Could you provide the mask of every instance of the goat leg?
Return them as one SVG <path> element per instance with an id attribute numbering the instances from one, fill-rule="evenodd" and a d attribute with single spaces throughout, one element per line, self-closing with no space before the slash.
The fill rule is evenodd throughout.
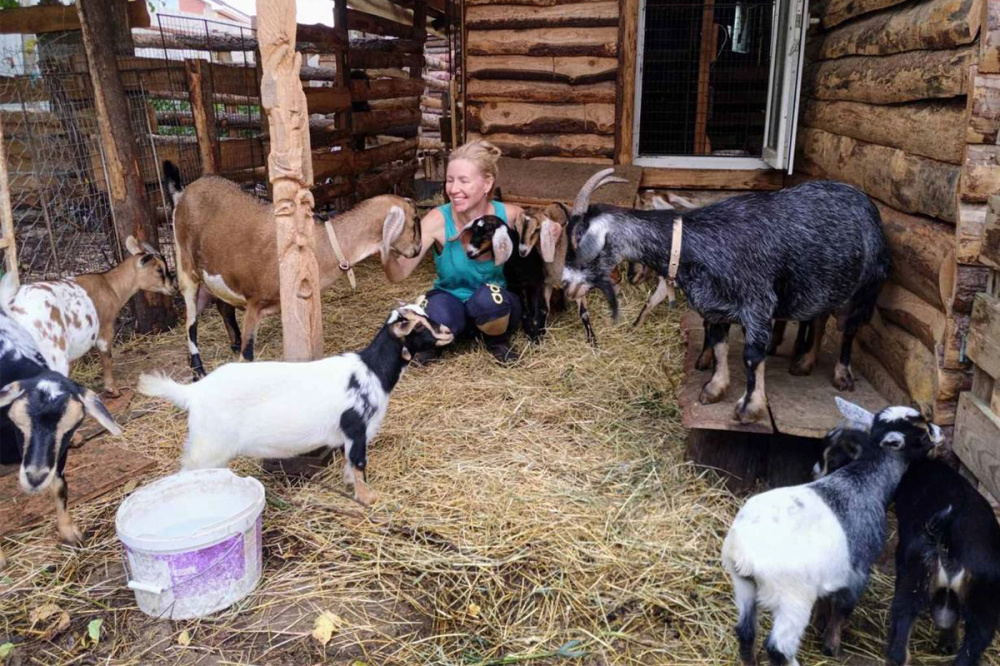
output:
<path id="1" fill-rule="evenodd" d="M 704 385 L 699 397 L 699 403 L 704 404 L 713 404 L 720 401 L 729 387 L 730 377 L 728 362 L 728 342 L 729 324 L 708 324 L 705 328 L 705 348 L 710 349 L 714 359 L 715 370 L 711 379 Z M 703 349 L 702 358 L 707 354 Z"/>
<path id="2" fill-rule="evenodd" d="M 766 359 L 766 352 L 770 330 L 770 317 L 764 322 L 748 322 L 744 327 L 745 343 L 743 356 L 746 373 L 746 390 L 743 396 L 737 403 L 734 415 L 741 424 L 749 424 L 762 418 L 766 411 L 765 373 Z"/>
<path id="3" fill-rule="evenodd" d="M 775 320 L 772 329 L 771 339 L 766 352 L 768 356 L 772 356 L 776 354 L 778 349 L 783 342 L 788 320 Z"/>
<path id="4" fill-rule="evenodd" d="M 237 320 L 235 307 L 221 300 L 216 300 L 216 306 L 219 313 L 221 315 L 231 343 L 230 347 L 233 354 L 239 354 L 242 348 L 242 342 L 240 329 Z"/>
<path id="5" fill-rule="evenodd" d="M 844 626 L 856 606 L 858 599 L 858 594 L 848 587 L 834 593 L 829 600 L 829 608 L 830 612 L 829 619 L 824 631 L 822 652 L 828 656 L 839 656 L 840 652 L 842 634 Z"/>
<path id="6" fill-rule="evenodd" d="M 52 490 L 55 500 L 57 516 L 57 529 L 63 542 L 70 544 L 79 544 L 82 540 L 82 533 L 75 525 L 67 508 L 68 488 L 64 478 L 62 470 L 59 470 L 52 481 Z"/>
<path id="7" fill-rule="evenodd" d="M 112 355 L 111 348 L 113 337 L 113 324 L 106 327 L 102 327 L 96 344 L 102 364 L 103 374 L 103 379 L 105 394 L 109 397 L 116 398 L 121 395 L 117 388 L 113 373 Z"/>
<path id="8" fill-rule="evenodd" d="M 197 344 L 197 331 L 198 299 L 199 286 L 187 277 L 183 271 L 178 271 L 178 281 L 185 301 L 186 313 L 186 325 L 188 337 L 189 353 L 189 361 L 196 380 L 206 376 Z"/>
<path id="9" fill-rule="evenodd" d="M 644 324 L 650 312 L 662 302 L 667 297 L 667 282 L 663 277 L 659 277 L 657 286 L 645 303 L 643 308 L 632 327 L 636 328 Z"/>
<path id="10" fill-rule="evenodd" d="M 789 370 L 790 374 L 797 376 L 806 376 L 810 374 L 818 361 L 822 345 L 828 315 L 823 315 L 809 322 L 800 322 L 800 333 L 797 337 L 796 344 L 796 356 Z"/>
<path id="11" fill-rule="evenodd" d="M 579 315 L 585 329 L 586 339 L 589 344 L 593 347 L 599 346 L 591 324 L 589 312 L 586 306 L 586 295 L 579 300 L 577 302 Z"/>

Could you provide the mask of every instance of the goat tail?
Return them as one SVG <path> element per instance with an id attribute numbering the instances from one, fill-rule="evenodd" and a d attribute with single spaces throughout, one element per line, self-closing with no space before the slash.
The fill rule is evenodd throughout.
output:
<path id="1" fill-rule="evenodd" d="M 6 273 L 0 280 L 0 312 L 10 315 L 9 309 L 15 297 L 18 290 L 17 279 L 14 273 Z"/>
<path id="2" fill-rule="evenodd" d="M 180 169 L 172 161 L 166 160 L 163 163 L 163 185 L 169 195 L 171 204 L 171 208 L 177 205 L 184 188 L 181 179 Z"/>
<path id="3" fill-rule="evenodd" d="M 178 407 L 187 410 L 190 404 L 190 395 L 191 385 L 181 384 L 161 373 L 154 374 L 142 374 L 138 381 L 138 391 L 143 395 L 166 399 Z"/>

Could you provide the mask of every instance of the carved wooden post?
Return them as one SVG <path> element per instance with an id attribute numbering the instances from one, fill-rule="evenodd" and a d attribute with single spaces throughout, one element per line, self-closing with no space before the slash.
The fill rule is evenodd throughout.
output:
<path id="1" fill-rule="evenodd" d="M 296 0 L 257 0 L 257 33 L 262 65 L 261 102 L 267 113 L 270 131 L 269 179 L 272 184 L 277 233 L 281 310 L 285 360 L 313 360 L 322 354 L 322 330 L 318 266 L 314 252 L 313 196 L 309 188 L 313 181 L 307 103 L 300 81 L 301 55 L 295 51 L 296 25 Z"/>
<path id="2" fill-rule="evenodd" d="M 11 204 L 7 162 L 3 142 L 3 130 L 2 119 L 0 119 L 0 250 L 4 250 L 4 261 L 0 268 L 0 273 L 13 273 L 18 280 L 18 268 L 12 211 Z"/>

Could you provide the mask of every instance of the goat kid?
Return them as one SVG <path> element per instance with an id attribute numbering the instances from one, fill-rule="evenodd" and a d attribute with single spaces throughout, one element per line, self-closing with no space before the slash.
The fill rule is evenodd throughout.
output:
<path id="1" fill-rule="evenodd" d="M 872 416 L 867 432 L 867 443 L 858 459 L 825 477 L 808 484 L 775 489 L 750 498 L 739 511 L 722 545 L 722 563 L 732 581 L 739 618 L 736 628 L 742 663 L 756 664 L 755 644 L 758 603 L 773 613 L 773 627 L 765 645 L 772 665 L 797 664 L 796 654 L 816 600 L 823 599 L 831 608 L 823 639 L 824 652 L 831 655 L 839 652 L 843 627 L 868 583 L 871 568 L 886 541 L 886 508 L 908 466 L 936 450 L 942 440 L 940 428 L 924 419 L 917 411 L 906 407 L 890 407 Z M 845 416 L 856 421 L 867 410 L 837 398 L 838 405 Z M 827 437 L 835 441 L 840 435 L 837 429 Z"/>
<path id="2" fill-rule="evenodd" d="M 96 346 L 101 357 L 105 393 L 113 398 L 120 395 L 113 374 L 111 345 L 114 337 L 114 325 L 119 312 L 139 290 L 171 296 L 175 292 L 165 257 L 147 243 L 139 243 L 130 235 L 126 240 L 126 248 L 131 256 L 105 273 L 86 274 L 66 279 L 37 282 L 23 285 L 15 292 L 9 283 L 7 290 L 0 290 L 0 301 L 9 304 L 10 315 L 31 334 L 38 346 L 49 368 L 68 377 L 72 363 Z"/>
<path id="3" fill-rule="evenodd" d="M 957 653 L 956 666 L 976 666 L 991 643 L 1000 624 L 1000 526 L 988 501 L 958 472 L 941 460 L 920 460 L 913 463 L 902 478 L 894 497 L 899 539 L 895 553 L 896 577 L 887 642 L 887 664 L 898 666 L 909 662 L 908 642 L 913 624 L 920 613 L 929 606 L 931 619 L 940 630 L 940 649 L 949 654 Z M 859 458 L 868 444 L 867 423 L 861 423 L 846 436 L 833 439 L 824 450 L 822 465 L 818 463 L 813 473 L 818 479 Z M 960 648 L 958 642 L 958 623 L 964 620 L 964 635 Z"/>
<path id="4" fill-rule="evenodd" d="M 274 207 L 246 193 L 235 183 L 219 176 L 204 176 L 183 188 L 178 168 L 169 161 L 164 163 L 165 187 L 170 194 L 172 204 L 179 285 L 185 300 L 190 363 L 196 377 L 204 377 L 205 371 L 197 345 L 197 317 L 212 298 L 217 299 L 234 351 L 239 350 L 244 360 L 253 360 L 255 339 L 262 318 L 281 311 Z M 319 269 L 320 289 L 325 290 L 353 266 L 371 255 L 380 254 L 384 264 L 392 251 L 411 258 L 419 254 L 421 243 L 419 218 L 416 206 L 411 200 L 391 195 L 381 195 L 362 202 L 313 230 L 317 237 L 314 247 Z M 235 307 L 245 308 L 242 339 L 235 313 Z M 329 238 L 331 230 L 346 260 L 341 263 Z"/>
<path id="5" fill-rule="evenodd" d="M 0 464 L 20 464 L 19 481 L 22 490 L 32 495 L 50 489 L 55 501 L 58 533 L 64 542 L 74 544 L 82 540 L 82 533 L 75 525 L 67 508 L 68 488 L 64 475 L 71 438 L 87 413 L 114 435 L 121 435 L 121 430 L 95 393 L 49 368 L 41 351 L 30 333 L 10 316 L 8 305 L 0 302 L 0 439 Z M 0 288 L 11 288 L 15 276 L 9 274 L 3 278 Z M 0 547 L 0 570 L 6 566 L 6 559 Z"/>
<path id="6" fill-rule="evenodd" d="M 840 390 L 853 390 L 854 380 L 850 366 L 851 348 L 859 327 L 872 316 L 879 287 L 889 273 L 890 257 L 878 211 L 864 193 L 841 183 L 814 181 L 776 192 L 740 195 L 685 213 L 631 210 L 602 205 L 588 206 L 591 193 L 605 183 L 618 181 L 609 169 L 596 173 L 579 192 L 567 231 L 570 239 L 563 279 L 569 297 L 578 298 L 595 285 L 611 297 L 602 284 L 609 269 L 625 259 L 653 267 L 661 276 L 668 271 L 672 243 L 671 222 L 678 217 L 684 219 L 683 236 L 677 280 L 691 305 L 710 325 L 705 333 L 716 359 L 725 359 L 728 349 L 728 323 L 741 323 L 745 333 L 746 390 L 736 405 L 735 416 L 742 423 L 754 422 L 765 414 L 764 366 L 773 320 L 809 321 L 837 311 L 844 338 L 832 383 Z M 729 385 L 728 364 L 717 361 L 712 379 L 704 387 L 699 400 L 704 403 L 719 402 Z"/>
<path id="7" fill-rule="evenodd" d="M 291 362 L 231 363 L 218 368 L 197 383 L 182 385 L 162 375 L 141 375 L 138 390 L 145 395 L 163 398 L 188 412 L 188 431 L 182 463 L 182 470 L 224 467 L 235 457 L 241 455 L 263 458 L 287 458 L 306 453 L 320 446 L 345 449 L 344 481 L 354 487 L 355 499 L 368 506 L 378 498 L 364 482 L 368 446 L 381 427 L 390 395 L 408 361 L 417 353 L 452 343 L 454 336 L 448 328 L 431 320 L 423 309 L 413 304 L 394 309 L 371 343 L 359 353 L 347 353 L 308 363 Z"/>

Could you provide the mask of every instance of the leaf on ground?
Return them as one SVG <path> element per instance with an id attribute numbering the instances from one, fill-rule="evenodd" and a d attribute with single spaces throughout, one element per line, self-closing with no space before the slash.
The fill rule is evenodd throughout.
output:
<path id="1" fill-rule="evenodd" d="M 581 658 L 587 655 L 587 651 L 585 649 L 581 650 L 574 650 L 582 642 L 579 640 L 570 640 L 559 648 L 556 654 L 560 657 L 565 658 Z"/>
<path id="2" fill-rule="evenodd" d="M 46 603 L 41 606 L 36 608 L 29 613 L 29 621 L 34 625 L 41 621 L 45 620 L 54 615 L 55 615 L 64 611 L 56 603 Z"/>
<path id="3" fill-rule="evenodd" d="M 467 610 L 468 615 L 474 618 L 478 618 L 481 612 L 481 607 L 474 603 L 470 603 Z"/>
<path id="4" fill-rule="evenodd" d="M 46 603 L 32 611 L 29 616 L 33 629 L 39 622 L 46 622 L 47 628 L 42 635 L 42 640 L 50 640 L 55 636 L 63 632 L 70 627 L 71 622 L 69 613 L 65 611 L 55 603 Z"/>
<path id="5" fill-rule="evenodd" d="M 186 647 L 191 644 L 191 638 L 189 633 L 186 629 L 178 635 L 177 641 L 179 645 Z"/>
<path id="6" fill-rule="evenodd" d="M 88 634 L 93 644 L 97 644 L 100 639 L 101 630 L 103 622 L 103 619 L 98 618 L 93 620 L 88 623 Z"/>
<path id="7" fill-rule="evenodd" d="M 341 622 L 340 618 L 335 614 L 329 611 L 325 611 L 315 619 L 312 637 L 325 647 L 330 641 L 337 627 Z"/>
<path id="8" fill-rule="evenodd" d="M 14 648 L 15 647 L 13 643 L 8 642 L 6 643 L 0 644 L 0 659 L 6 659 L 6 657 L 10 655 Z"/>

